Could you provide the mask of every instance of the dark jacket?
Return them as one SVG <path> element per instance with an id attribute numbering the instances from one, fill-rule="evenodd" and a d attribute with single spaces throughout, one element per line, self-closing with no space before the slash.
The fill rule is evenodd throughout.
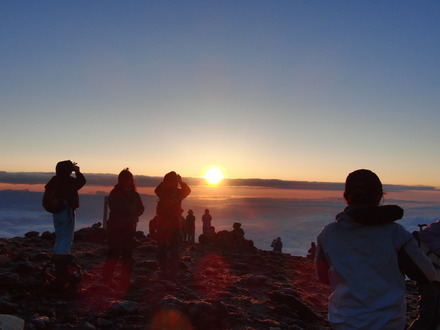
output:
<path id="1" fill-rule="evenodd" d="M 59 201 L 59 209 L 60 213 L 66 206 L 71 209 L 75 209 L 79 207 L 79 198 L 78 191 L 86 184 L 86 180 L 83 174 L 79 172 L 76 172 L 76 178 L 70 176 L 63 175 L 59 175 L 53 176 L 49 182 L 45 185 L 45 189 L 55 189 L 55 196 Z"/>
<path id="2" fill-rule="evenodd" d="M 161 182 L 154 191 L 159 198 L 157 209 L 157 214 L 162 218 L 172 218 L 178 220 L 182 212 L 181 204 L 183 199 L 187 197 L 190 194 L 191 190 L 187 184 L 183 182 L 181 184 L 181 188 L 179 188 L 175 185 L 165 182 Z"/>
<path id="3" fill-rule="evenodd" d="M 139 194 L 135 190 L 125 191 L 121 189 L 116 186 L 111 192 L 108 199 L 108 203 L 110 211 L 109 217 L 109 221 L 118 221 L 137 222 L 139 216 L 143 214 L 144 210 L 144 206 L 141 199 Z"/>

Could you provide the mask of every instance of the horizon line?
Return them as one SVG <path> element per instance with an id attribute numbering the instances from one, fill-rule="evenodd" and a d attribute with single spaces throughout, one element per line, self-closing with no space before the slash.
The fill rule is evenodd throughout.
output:
<path id="1" fill-rule="evenodd" d="M 233 187 L 259 187 L 283 189 L 308 190 L 344 190 L 344 182 L 330 182 L 308 181 L 272 179 L 250 178 L 225 178 L 217 184 L 213 185 L 207 183 L 205 178 L 185 177 L 185 181 L 191 186 Z M 54 172 L 14 172 L 0 171 L 0 183 L 13 184 L 27 184 L 31 185 L 42 184 L 46 184 L 50 178 L 54 175 Z M 97 186 L 114 186 L 118 175 L 110 173 L 82 173 L 86 176 L 88 185 Z M 390 191 L 416 190 L 433 191 L 438 191 L 437 187 L 422 185 L 407 185 L 383 184 L 385 190 Z M 162 181 L 163 176 L 134 175 L 137 187 L 155 187 Z"/>

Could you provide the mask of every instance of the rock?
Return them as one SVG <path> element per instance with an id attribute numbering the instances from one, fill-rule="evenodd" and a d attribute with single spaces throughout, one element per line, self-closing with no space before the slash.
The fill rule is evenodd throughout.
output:
<path id="1" fill-rule="evenodd" d="M 111 311 L 113 314 L 120 315 L 129 315 L 136 314 L 139 309 L 139 304 L 135 302 L 129 301 L 120 301 L 122 302 L 117 302 L 111 307 Z"/>
<path id="2" fill-rule="evenodd" d="M 46 231 L 47 232 L 43 232 L 41 236 L 44 240 L 54 240 L 56 236 L 56 234 L 52 232 Z"/>
<path id="3" fill-rule="evenodd" d="M 25 234 L 24 236 L 28 238 L 38 237 L 39 236 L 39 232 L 35 231 L 31 231 L 26 233 Z"/>
<path id="4" fill-rule="evenodd" d="M 19 275 L 15 273 L 6 272 L 4 273 L 0 273 L 0 289 L 9 290 L 13 290 L 18 283 L 19 281 Z"/>
<path id="5" fill-rule="evenodd" d="M 144 268 L 150 270 L 156 270 L 158 269 L 158 265 L 157 261 L 153 260 L 147 260 L 143 261 L 140 261 L 136 262 L 135 266 L 140 268 Z"/>
<path id="6" fill-rule="evenodd" d="M 32 320 L 32 322 L 37 329 L 44 329 L 50 325 L 51 321 L 49 317 L 45 316 L 41 316 Z"/>
<path id="7" fill-rule="evenodd" d="M 4 314 L 0 314 L 0 329 L 9 330 L 20 330 L 24 329 L 24 327 L 25 321 L 17 316 Z"/>
<path id="8" fill-rule="evenodd" d="M 86 330 L 94 330 L 97 328 L 94 325 L 89 322 L 86 322 L 82 323 L 82 324 L 80 328 Z"/>
<path id="9" fill-rule="evenodd" d="M 105 328 L 111 326 L 112 324 L 112 322 L 106 319 L 101 318 L 97 318 L 96 323 L 97 326 L 101 328 Z"/>
<path id="10" fill-rule="evenodd" d="M 91 227 L 91 229 L 97 229 L 101 228 L 102 224 L 101 222 L 98 222 L 94 223 Z"/>
<path id="11" fill-rule="evenodd" d="M 20 261 L 15 264 L 14 271 L 20 274 L 28 274 L 33 271 L 38 270 L 38 267 L 33 263 L 29 261 Z"/>
<path id="12" fill-rule="evenodd" d="M 11 260 L 8 256 L 2 255 L 0 255 L 0 267 L 2 267 L 10 263 L 11 261 Z"/>
<path id="13" fill-rule="evenodd" d="M 7 301 L 3 299 L 0 299 L 0 314 L 16 314 L 18 309 L 18 305 L 14 303 Z M 0 328 L 1 330 L 1 326 Z"/>

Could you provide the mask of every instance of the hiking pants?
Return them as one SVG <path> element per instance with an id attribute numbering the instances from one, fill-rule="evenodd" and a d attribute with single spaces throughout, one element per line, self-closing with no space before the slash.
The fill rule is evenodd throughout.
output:
<path id="1" fill-rule="evenodd" d="M 178 229 L 174 229 L 168 234 L 166 239 L 158 239 L 157 254 L 157 258 L 159 266 L 163 274 L 167 277 L 174 278 L 177 274 L 179 266 L 179 244 L 180 238 Z"/>
<path id="2" fill-rule="evenodd" d="M 75 218 L 75 210 L 66 208 L 59 213 L 53 214 L 53 218 L 56 237 L 54 248 L 54 254 L 70 254 L 70 252 L 74 236 Z"/>

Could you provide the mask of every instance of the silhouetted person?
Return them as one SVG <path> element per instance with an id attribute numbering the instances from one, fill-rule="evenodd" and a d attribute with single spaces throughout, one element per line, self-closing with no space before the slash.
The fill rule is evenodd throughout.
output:
<path id="1" fill-rule="evenodd" d="M 280 237 L 278 237 L 272 241 L 271 246 L 273 249 L 273 251 L 281 253 L 282 251 L 283 244 Z"/>
<path id="2" fill-rule="evenodd" d="M 403 271 L 412 278 L 418 281 L 429 282 L 435 279 L 436 273 L 430 261 L 419 248 L 413 236 L 400 225 L 394 222 L 403 216 L 403 210 L 395 205 L 379 206 L 383 196 L 382 184 L 376 174 L 368 170 L 358 170 L 349 174 L 346 180 L 344 196 L 348 206 L 343 212 L 337 215 L 336 221 L 324 227 L 318 237 L 315 264 L 319 280 L 330 285 L 333 291 L 329 298 L 328 314 L 330 326 L 334 329 L 406 329 L 406 289 Z"/>
<path id="3" fill-rule="evenodd" d="M 212 217 L 209 212 L 209 209 L 205 209 L 205 212 L 203 216 L 202 217 L 202 221 L 203 225 L 202 230 L 205 235 L 209 233 L 211 226 Z"/>
<path id="4" fill-rule="evenodd" d="M 186 217 L 185 222 L 187 237 L 188 241 L 190 242 L 194 242 L 195 240 L 195 217 L 192 210 L 190 209 Z"/>
<path id="5" fill-rule="evenodd" d="M 112 280 L 115 266 L 119 259 L 121 260 L 121 279 L 122 283 L 129 283 L 130 277 L 134 264 L 133 256 L 132 256 L 135 243 L 135 236 L 137 223 L 139 218 L 144 213 L 144 206 L 136 188 L 133 175 L 127 168 L 121 171 L 118 177 L 118 182 L 110 193 L 108 200 L 108 204 L 110 211 L 107 223 L 108 235 L 108 246 L 107 259 L 103 269 L 103 278 L 106 283 Z"/>
<path id="6" fill-rule="evenodd" d="M 308 258 L 306 259 L 314 260 L 316 255 L 316 245 L 314 241 L 313 243 L 312 241 L 311 246 L 308 251 L 308 253 L 306 257 Z"/>
<path id="7" fill-rule="evenodd" d="M 163 180 L 154 191 L 159 198 L 157 209 L 158 220 L 157 223 L 157 240 L 158 246 L 157 253 L 158 263 L 164 277 L 173 281 L 178 271 L 179 259 L 178 251 L 180 238 L 180 229 L 179 222 L 181 217 L 182 209 L 181 204 L 183 199 L 190 194 L 191 190 L 187 184 L 183 182 L 181 176 L 177 174 L 173 171 L 166 174 Z"/>
<path id="8" fill-rule="evenodd" d="M 418 238 L 420 247 L 431 260 L 437 272 L 437 276 L 436 280 L 430 283 L 418 283 L 419 298 L 418 305 L 419 314 L 417 319 L 411 324 L 408 330 L 435 330 L 440 324 L 440 220 L 439 220 L 427 226 L 426 224 L 418 225 L 421 231 L 413 233 Z"/>
<path id="9" fill-rule="evenodd" d="M 72 259 L 70 253 L 74 235 L 74 231 L 76 219 L 76 210 L 79 206 L 79 198 L 78 191 L 85 185 L 86 180 L 76 163 L 67 160 L 57 163 L 56 168 L 56 175 L 52 177 L 50 181 L 45 186 L 45 194 L 43 198 L 43 204 L 47 210 L 50 203 L 50 210 L 53 214 L 53 219 L 56 237 L 54 248 L 53 250 L 54 254 L 53 259 L 56 270 L 56 279 L 61 282 L 68 277 L 68 265 Z M 75 171 L 75 178 L 70 175 Z"/>
<path id="10" fill-rule="evenodd" d="M 245 239 L 244 238 L 245 234 L 243 229 L 241 227 L 242 224 L 238 222 L 234 222 L 233 225 L 233 229 L 231 232 L 232 247 L 235 248 L 240 248 L 243 244 Z"/>
<path id="11" fill-rule="evenodd" d="M 233 228 L 232 232 L 233 236 L 234 236 L 238 239 L 244 239 L 245 234 L 243 229 L 241 227 L 241 223 L 237 222 L 234 222 L 233 224 Z"/>

